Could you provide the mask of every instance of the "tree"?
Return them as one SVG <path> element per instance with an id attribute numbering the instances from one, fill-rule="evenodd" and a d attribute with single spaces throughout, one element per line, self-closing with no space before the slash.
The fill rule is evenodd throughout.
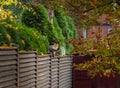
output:
<path id="1" fill-rule="evenodd" d="M 120 13 L 120 1 L 118 0 L 106 0 L 108 1 L 104 0 L 46 0 L 42 1 L 44 0 L 39 0 L 39 2 L 44 4 L 47 8 L 51 8 L 53 9 L 57 8 L 57 9 L 61 8 L 65 10 L 67 10 L 68 14 L 73 17 L 75 18 L 76 25 L 80 27 L 83 27 L 83 25 L 90 26 L 97 24 L 101 24 L 102 23 L 98 20 L 95 19 L 99 19 L 103 14 L 105 14 L 107 15 L 107 19 L 105 20 L 106 22 L 111 24 L 114 25 L 118 24 L 118 21 L 120 24 L 120 17 L 119 19 Z"/>

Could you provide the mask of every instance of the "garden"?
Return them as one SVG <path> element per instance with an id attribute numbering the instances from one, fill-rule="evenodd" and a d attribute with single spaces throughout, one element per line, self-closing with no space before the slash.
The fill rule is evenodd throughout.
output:
<path id="1" fill-rule="evenodd" d="M 7 88 L 9 88 L 8 84 L 9 85 L 15 84 L 13 88 L 19 87 L 29 88 L 34 86 L 36 88 L 43 88 L 41 84 L 45 82 L 41 81 L 41 76 L 49 78 L 47 82 L 48 88 L 55 88 L 53 87 L 62 88 L 72 88 L 70 87 L 77 88 L 119 88 L 120 78 L 120 18 L 119 20 L 120 12 L 120 0 L 111 0 L 105 3 L 104 4 L 104 0 L 91 0 L 87 2 L 83 0 L 73 1 L 75 0 L 49 1 L 45 0 L 46 2 L 42 0 L 38 0 L 37 4 L 35 3 L 25 3 L 24 1 L 20 2 L 16 0 L 1 0 L 0 3 L 0 69 L 1 75 L 5 75 L 9 73 L 4 70 L 4 68 L 8 70 L 9 65 L 14 67 L 16 71 L 14 72 L 14 76 L 11 76 L 11 81 L 13 77 L 17 82 L 13 82 L 8 83 L 9 78 L 5 80 L 1 78 L 0 83 L 6 83 Z M 57 50 L 55 56 L 51 57 L 51 52 L 49 48 L 53 44 L 58 44 L 59 46 Z M 28 86 L 29 80 L 27 79 L 31 79 L 31 83 L 35 83 Z M 104 36 L 103 32 L 104 28 L 108 30 L 107 31 Z M 97 30 L 89 32 L 93 27 Z M 82 35 L 84 31 L 86 31 L 86 35 Z M 34 73 L 27 73 L 27 71 L 32 72 Z M 14 78 L 15 75 L 17 75 L 17 78 Z M 0 85 L 1 87 L 5 85 Z M 11 72 L 9 75 L 12 75 Z M 1 63 L 5 62 L 5 64 Z M 56 80 L 53 79 L 56 78 Z"/>

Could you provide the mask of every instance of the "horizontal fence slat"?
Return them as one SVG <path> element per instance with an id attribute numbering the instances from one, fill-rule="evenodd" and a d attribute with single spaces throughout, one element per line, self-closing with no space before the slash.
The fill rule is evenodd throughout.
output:
<path id="1" fill-rule="evenodd" d="M 11 81 L 0 83 L 0 88 L 6 88 L 8 86 L 12 86 L 16 84 L 18 82 L 15 80 L 11 80 Z"/>
<path id="2" fill-rule="evenodd" d="M 20 85 L 21 87 L 27 85 L 29 85 L 31 83 L 35 83 L 35 79 L 30 79 L 32 80 L 28 80 L 24 82 L 21 82 Z"/>
<path id="3" fill-rule="evenodd" d="M 5 71 L 7 71 L 17 69 L 17 66 L 15 65 L 9 65 L 11 66 L 6 66 L 0 67 L 0 72 Z"/>
<path id="4" fill-rule="evenodd" d="M 43 69 L 51 66 L 49 65 L 51 64 L 46 64 L 44 65 L 38 65 L 38 69 Z"/>
<path id="5" fill-rule="evenodd" d="M 50 86 L 49 83 L 51 82 L 47 81 L 43 83 L 39 82 L 38 81 L 38 86 L 39 88 L 43 88 L 47 86 L 49 87 Z"/>
<path id="6" fill-rule="evenodd" d="M 51 69 L 49 67 L 42 69 L 38 69 L 38 72 L 42 72 L 49 71 Z"/>
<path id="7" fill-rule="evenodd" d="M 27 85 L 22 86 L 19 88 L 36 88 L 36 83 L 33 82 Z"/>
<path id="8" fill-rule="evenodd" d="M 35 81 L 34 77 L 33 79 L 27 80 L 23 82 L 20 83 L 20 86 L 24 86 L 30 84 L 30 83 L 34 83 Z"/>
<path id="9" fill-rule="evenodd" d="M 12 70 L 8 71 L 0 72 L 0 77 L 8 76 L 12 75 L 17 74 L 17 71 L 15 70 Z"/>
<path id="10" fill-rule="evenodd" d="M 9 55 L 7 56 L 0 56 L 0 61 L 3 61 L 16 59 L 18 58 L 17 55 Z"/>
<path id="11" fill-rule="evenodd" d="M 20 63 L 33 62 L 37 60 L 34 58 L 27 58 L 21 59 L 20 57 Z"/>
<path id="12" fill-rule="evenodd" d="M 15 75 L 11 75 L 9 76 L 5 76 L 7 77 L 0 78 L 0 83 L 3 82 L 13 80 L 14 80 L 18 77 Z"/>
<path id="13" fill-rule="evenodd" d="M 11 55 L 19 53 L 16 51 L 18 50 L 11 50 L 7 49 L 9 50 L 0 50 L 0 55 Z"/>
<path id="14" fill-rule="evenodd" d="M 36 64 L 36 62 L 31 62 L 27 63 L 22 63 L 18 66 L 23 67 L 35 66 Z"/>
<path id="15" fill-rule="evenodd" d="M 49 64 L 51 62 L 49 61 L 45 61 L 43 62 L 38 62 L 38 65 L 42 65 Z"/>
<path id="16" fill-rule="evenodd" d="M 13 85 L 5 87 L 6 88 L 17 88 L 17 85 Z"/>
<path id="17" fill-rule="evenodd" d="M 38 62 L 50 60 L 50 57 L 38 57 Z"/>
<path id="18" fill-rule="evenodd" d="M 20 78 L 20 82 L 22 82 L 33 78 L 37 78 L 36 77 L 33 73 L 33 75 L 30 75 L 26 77 L 22 77 Z"/>
<path id="19" fill-rule="evenodd" d="M 42 85 L 38 84 L 38 88 L 51 88 L 50 85 L 40 86 Z"/>
<path id="20" fill-rule="evenodd" d="M 22 77 L 32 75 L 36 73 L 36 71 L 34 70 L 28 72 L 22 73 L 19 74 L 21 78 Z"/>
<path id="21" fill-rule="evenodd" d="M 21 59 L 24 58 L 22 59 L 27 58 L 32 58 L 36 57 L 36 53 L 33 52 L 33 53 L 28 54 L 30 53 L 20 53 L 19 59 L 20 57 Z"/>
<path id="22" fill-rule="evenodd" d="M 20 72 L 24 72 L 34 70 L 37 68 L 34 66 L 30 66 L 32 67 L 22 68 L 21 67 Z"/>
<path id="23" fill-rule="evenodd" d="M 17 61 L 15 60 L 12 60 L 8 61 L 4 61 L 0 62 L 0 66 L 12 65 L 17 64 Z"/>

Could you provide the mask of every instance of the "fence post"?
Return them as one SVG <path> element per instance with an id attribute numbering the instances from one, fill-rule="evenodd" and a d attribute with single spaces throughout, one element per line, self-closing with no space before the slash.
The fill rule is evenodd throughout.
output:
<path id="1" fill-rule="evenodd" d="M 19 68 L 19 63 L 20 65 L 19 60 L 19 48 L 17 48 L 17 88 L 19 88 L 20 78 L 19 71 L 20 73 Z"/>
<path id="2" fill-rule="evenodd" d="M 38 88 L 38 55 L 36 51 L 36 88 Z"/>

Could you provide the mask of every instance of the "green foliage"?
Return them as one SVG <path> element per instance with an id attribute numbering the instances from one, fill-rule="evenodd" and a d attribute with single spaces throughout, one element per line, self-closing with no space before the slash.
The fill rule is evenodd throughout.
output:
<path id="1" fill-rule="evenodd" d="M 53 25 L 54 29 L 53 27 L 53 32 L 56 38 L 60 41 L 60 45 L 64 45 L 65 41 L 65 39 L 62 33 L 62 29 L 60 28 L 56 18 L 54 15 L 53 21 Z"/>
<path id="2" fill-rule="evenodd" d="M 0 46 L 1 46 L 5 44 L 6 44 L 10 45 L 11 41 L 11 37 L 8 33 L 5 26 L 6 25 L 2 25 L 1 23 L 0 28 Z"/>
<path id="3" fill-rule="evenodd" d="M 21 3 L 12 4 L 14 3 L 7 5 L 4 5 L 4 8 L 2 8 L 2 14 L 0 17 L 0 22 L 1 20 L 0 27 L 0 41 L 1 39 L 0 45 L 6 44 L 9 45 L 12 43 L 19 45 L 20 50 L 36 50 L 40 53 L 47 53 L 47 48 L 48 50 L 49 45 L 55 43 L 55 42 L 60 44 L 60 46 L 64 46 L 68 50 L 69 54 L 71 49 L 72 48 L 67 41 L 71 38 L 74 38 L 75 36 L 74 34 L 75 28 L 73 23 L 70 23 L 70 21 L 73 22 L 72 19 L 66 16 L 62 13 L 62 16 L 59 12 L 58 16 L 59 14 L 58 18 L 56 15 L 53 19 L 53 23 L 51 23 L 46 9 L 41 5 L 35 6 L 37 5 L 28 5 L 28 8 L 26 5 L 26 8 L 23 8 L 23 4 L 22 6 Z M 20 18 L 22 10 L 23 11 L 22 16 Z M 19 12 L 18 13 L 18 8 L 21 11 Z M 64 19 L 60 21 L 59 20 L 59 19 Z M 3 17 L 5 18 L 2 18 Z"/>
<path id="4" fill-rule="evenodd" d="M 22 49 L 27 50 L 37 50 L 39 54 L 44 53 L 48 52 L 47 51 L 46 46 L 45 46 L 43 37 L 39 32 L 34 29 L 29 28 L 23 25 L 22 26 L 21 28 L 20 26 L 19 32 L 21 40 L 21 43 L 24 44 L 24 48 Z"/>
<path id="5" fill-rule="evenodd" d="M 74 23 L 73 19 L 69 16 L 66 17 L 68 21 L 67 20 L 69 27 L 69 34 L 70 38 L 77 38 L 78 34 L 77 36 L 77 30 L 74 24 Z"/>
<path id="6" fill-rule="evenodd" d="M 68 26 L 67 28 L 68 25 L 67 24 L 66 17 L 63 12 L 60 12 L 56 10 L 55 9 L 54 13 L 60 28 L 62 29 L 62 32 L 65 38 L 67 39 L 67 32 Z"/>
<path id="7" fill-rule="evenodd" d="M 42 35 L 46 37 L 46 39 L 47 37 L 50 44 L 51 44 L 55 42 L 59 42 L 59 41 L 55 36 L 53 32 L 53 28 L 54 30 L 52 23 L 51 25 L 50 20 L 46 9 L 41 5 L 38 6 L 32 5 L 31 9 L 25 9 L 25 10 L 22 15 L 22 22 L 29 27 L 34 28 L 36 28 L 41 34 L 42 32 Z M 47 45 L 46 48 L 48 47 L 48 44 L 45 45 Z"/>
<path id="8" fill-rule="evenodd" d="M 72 45 L 68 43 L 69 39 L 72 39 L 77 37 L 77 31 L 73 22 L 72 18 L 68 16 L 66 16 L 64 12 L 55 10 L 55 12 L 54 10 L 55 16 L 57 20 L 58 24 L 62 31 L 62 33 L 64 37 L 65 41 L 64 41 L 66 44 L 65 48 L 66 46 L 66 50 L 67 54 L 70 54 L 72 49 Z"/>
<path id="9" fill-rule="evenodd" d="M 45 35 L 48 29 L 49 23 L 50 23 L 48 14 L 45 8 L 41 5 L 37 6 L 33 5 L 32 4 L 30 9 L 25 9 L 25 10 L 22 15 L 22 22 L 29 27 L 35 28 L 40 32 Z"/>

